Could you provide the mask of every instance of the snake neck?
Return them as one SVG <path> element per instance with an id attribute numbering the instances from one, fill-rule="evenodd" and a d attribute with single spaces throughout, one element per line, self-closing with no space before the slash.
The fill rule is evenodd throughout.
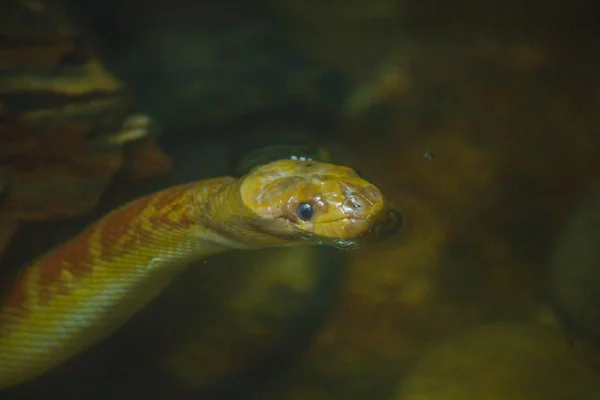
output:
<path id="1" fill-rule="evenodd" d="M 275 225 L 279 222 L 259 216 L 244 204 L 240 191 L 242 180 L 236 180 L 223 185 L 207 200 L 195 202 L 195 214 L 202 229 L 203 238 L 210 240 L 217 245 L 230 249 L 255 249 L 269 247 L 293 246 L 299 244 L 298 238 L 282 235 Z"/>

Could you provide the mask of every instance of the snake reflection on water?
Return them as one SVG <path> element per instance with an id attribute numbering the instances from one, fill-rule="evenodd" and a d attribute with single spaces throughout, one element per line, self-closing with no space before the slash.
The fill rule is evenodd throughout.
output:
<path id="1" fill-rule="evenodd" d="M 255 168 L 242 178 L 222 177 L 176 186 L 136 200 L 112 212 L 72 239 L 33 262 L 8 287 L 0 307 L 0 388 L 6 388 L 26 382 L 48 371 L 109 335 L 155 297 L 190 264 L 206 256 L 230 250 L 305 245 L 331 245 L 343 248 L 353 248 L 360 237 L 374 228 L 386 217 L 386 203 L 380 190 L 347 167 L 314 161 L 279 160 Z"/>

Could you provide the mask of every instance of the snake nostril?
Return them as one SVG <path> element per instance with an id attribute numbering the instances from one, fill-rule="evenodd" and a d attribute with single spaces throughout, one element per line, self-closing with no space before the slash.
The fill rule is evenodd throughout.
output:
<path id="1" fill-rule="evenodd" d="M 345 205 L 346 213 L 356 218 L 360 218 L 365 212 L 366 207 L 365 200 L 362 196 L 352 195 L 347 198 Z"/>

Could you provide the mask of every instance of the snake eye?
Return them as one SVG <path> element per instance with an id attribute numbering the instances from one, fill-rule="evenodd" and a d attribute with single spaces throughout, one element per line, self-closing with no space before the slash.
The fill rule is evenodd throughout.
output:
<path id="1" fill-rule="evenodd" d="M 314 210 L 312 205 L 308 203 L 300 203 L 297 208 L 296 212 L 299 218 L 303 221 L 309 221 L 313 216 Z"/>

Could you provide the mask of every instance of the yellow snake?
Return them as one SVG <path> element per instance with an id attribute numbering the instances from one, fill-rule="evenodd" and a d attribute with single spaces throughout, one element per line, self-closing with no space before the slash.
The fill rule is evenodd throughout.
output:
<path id="1" fill-rule="evenodd" d="M 326 244 L 349 248 L 385 216 L 385 201 L 379 189 L 361 178 L 351 168 L 313 161 L 279 160 L 255 168 L 242 178 L 222 177 L 176 186 L 136 200 L 108 214 L 78 235 L 27 266 L 8 288 L 0 304 L 0 389 L 14 386 L 35 378 L 100 341 L 122 325 L 150 301 L 191 263 L 209 255 L 235 249 L 253 249 L 269 247 Z"/>

